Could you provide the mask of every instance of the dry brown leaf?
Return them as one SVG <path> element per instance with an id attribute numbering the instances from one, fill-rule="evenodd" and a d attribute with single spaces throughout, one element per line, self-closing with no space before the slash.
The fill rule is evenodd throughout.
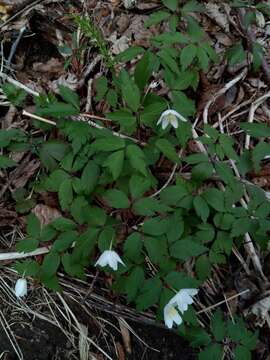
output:
<path id="1" fill-rule="evenodd" d="M 27 182 L 35 173 L 40 166 L 40 161 L 37 159 L 33 159 L 29 162 L 29 156 L 27 156 L 16 168 L 16 169 L 12 171 L 10 175 L 11 183 L 12 185 L 15 189 L 24 187 Z"/>
<path id="2" fill-rule="evenodd" d="M 60 75 L 64 73 L 64 67 L 63 63 L 60 59 L 56 58 L 52 58 L 45 63 L 37 62 L 33 64 L 33 70 L 38 72 L 52 74 L 58 74 Z"/>
<path id="3" fill-rule="evenodd" d="M 129 330 L 121 320 L 120 318 L 119 320 L 119 324 L 122 337 L 125 349 L 128 354 L 131 354 L 132 351 L 131 346 L 131 341 L 130 332 Z"/>
<path id="4" fill-rule="evenodd" d="M 50 207 L 46 205 L 41 204 L 37 204 L 33 210 L 32 211 L 37 217 L 39 220 L 42 226 L 46 226 L 47 225 L 54 220 L 62 216 L 62 214 L 55 208 Z"/>

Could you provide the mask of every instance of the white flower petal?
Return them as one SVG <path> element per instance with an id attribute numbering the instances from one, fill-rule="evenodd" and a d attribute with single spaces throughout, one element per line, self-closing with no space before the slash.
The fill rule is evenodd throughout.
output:
<path id="1" fill-rule="evenodd" d="M 182 323 L 182 319 L 178 312 L 173 305 L 169 302 L 164 308 L 164 321 L 165 323 L 168 328 L 172 328 L 174 322 L 178 325 L 180 325 Z"/>
<path id="2" fill-rule="evenodd" d="M 18 279 L 15 285 L 15 295 L 20 298 L 21 297 L 25 296 L 26 294 L 27 296 L 27 283 L 26 279 L 22 278 L 20 279 Z"/>
<path id="3" fill-rule="evenodd" d="M 166 118 L 165 117 L 162 121 L 162 128 L 164 131 L 169 124 L 169 120 Z"/>
<path id="4" fill-rule="evenodd" d="M 182 289 L 182 291 L 186 291 L 185 292 L 189 294 L 187 295 L 193 296 L 197 295 L 199 291 L 198 289 L 192 289 L 194 288 L 190 289 L 191 288 L 187 289 Z"/>
<path id="5" fill-rule="evenodd" d="M 175 119 L 171 120 L 171 124 L 175 129 L 178 128 L 178 121 L 176 117 Z"/>
<path id="6" fill-rule="evenodd" d="M 198 293 L 198 290 L 196 289 L 181 289 L 177 294 L 173 296 L 169 302 L 169 304 L 173 306 L 177 306 L 180 312 L 183 313 L 188 309 L 188 305 L 191 305 L 194 301 L 192 297 Z"/>
<path id="7" fill-rule="evenodd" d="M 118 254 L 114 251 L 110 250 L 107 250 L 103 252 L 95 264 L 95 266 L 100 265 L 98 266 L 104 267 L 108 265 L 115 271 L 116 271 L 118 267 L 118 263 L 120 263 L 125 266 L 124 262 L 122 260 Z"/>
<path id="8" fill-rule="evenodd" d="M 163 119 L 163 115 L 162 114 L 157 122 L 157 124 L 158 126 L 161 122 L 162 124 Z"/>

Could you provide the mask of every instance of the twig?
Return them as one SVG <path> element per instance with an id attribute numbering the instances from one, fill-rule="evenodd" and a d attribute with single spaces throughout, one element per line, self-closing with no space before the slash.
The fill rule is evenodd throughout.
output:
<path id="1" fill-rule="evenodd" d="M 198 314 L 196 315 L 207 312 L 221 305 L 238 297 L 250 291 L 250 289 L 245 289 L 245 290 L 228 298 L 210 306 L 195 313 Z"/>
<path id="2" fill-rule="evenodd" d="M 270 98 L 270 92 L 267 92 L 266 94 L 262 96 L 252 103 L 250 109 L 248 119 L 248 123 L 252 123 L 254 120 L 255 113 L 257 109 L 263 102 L 269 98 Z M 251 138 L 249 134 L 246 135 L 245 145 L 245 149 L 249 149 L 250 143 L 250 138 Z"/>
<path id="3" fill-rule="evenodd" d="M 77 121 L 86 122 L 91 126 L 98 129 L 103 130 L 111 130 L 109 129 L 104 127 L 90 120 L 82 115 L 81 115 L 77 117 L 71 117 L 73 121 Z M 36 115 L 23 110 L 22 114 L 31 118 L 50 124 L 55 126 L 56 122 Z M 113 131 L 111 131 L 112 135 L 125 139 L 131 140 L 133 142 L 142 145 L 140 146 L 144 146 L 147 144 L 136 139 L 126 135 Z M 88 115 L 88 117 L 94 117 L 98 117 L 94 115 L 92 116 Z"/>
<path id="4" fill-rule="evenodd" d="M 215 93 L 207 103 L 205 106 L 203 113 L 203 121 L 206 125 L 208 122 L 208 111 L 212 103 L 220 96 L 226 93 L 229 89 L 246 76 L 247 72 L 247 71 L 246 67 L 239 75 L 226 84 L 225 85 L 225 86 Z"/>
<path id="5" fill-rule="evenodd" d="M 28 93 L 34 96 L 39 96 L 39 93 L 31 89 L 25 85 L 10 77 L 4 73 L 2 72 L 0 72 L 0 78 L 4 79 L 3 80 L 8 82 L 12 84 L 17 87 L 22 89 Z"/>
<path id="6" fill-rule="evenodd" d="M 14 252 L 0 253 L 0 261 L 12 260 L 16 260 L 31 257 L 46 254 L 50 251 L 51 247 L 52 246 L 47 246 L 49 247 L 41 247 L 31 252 L 26 253 L 22 252 Z"/>
<path id="7" fill-rule="evenodd" d="M 240 8 L 239 11 L 239 15 L 242 28 L 245 33 L 246 31 L 246 36 L 248 40 L 250 46 L 252 49 L 257 40 L 255 35 L 251 27 L 249 25 L 247 29 L 245 28 L 244 23 L 246 12 L 244 8 Z M 270 84 L 270 70 L 269 65 L 264 55 L 260 52 L 258 54 L 261 60 L 261 66 L 268 84 L 269 86 Z"/>

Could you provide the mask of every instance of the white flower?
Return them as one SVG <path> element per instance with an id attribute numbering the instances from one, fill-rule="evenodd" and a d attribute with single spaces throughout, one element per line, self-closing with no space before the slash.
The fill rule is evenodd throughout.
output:
<path id="1" fill-rule="evenodd" d="M 159 82 L 157 81 L 152 81 L 149 86 L 151 88 L 149 89 L 154 89 L 159 86 Z"/>
<path id="2" fill-rule="evenodd" d="M 178 120 L 186 122 L 187 120 L 180 114 L 174 110 L 165 110 L 161 115 L 157 123 L 157 125 L 162 124 L 162 129 L 164 130 L 170 123 L 175 129 L 178 128 Z"/>
<path id="3" fill-rule="evenodd" d="M 118 254 L 114 251 L 110 250 L 107 250 L 103 252 L 95 264 L 95 266 L 99 265 L 102 267 L 109 266 L 115 271 L 116 271 L 118 267 L 118 263 L 119 263 L 125 266 L 124 262 L 123 262 Z"/>
<path id="4" fill-rule="evenodd" d="M 23 297 L 26 295 L 27 295 L 27 283 L 26 279 L 22 278 L 21 278 L 19 279 L 18 279 L 15 285 L 15 294 L 18 298 Z"/>
<path id="5" fill-rule="evenodd" d="M 166 325 L 168 328 L 172 328 L 174 322 L 178 325 L 182 324 L 182 319 L 176 308 L 177 307 L 179 311 L 183 314 L 188 308 L 188 305 L 190 305 L 194 302 L 193 297 L 194 296 L 198 293 L 198 289 L 181 289 L 176 295 L 172 297 L 168 303 L 164 308 L 164 321 Z"/>
<path id="6" fill-rule="evenodd" d="M 188 305 L 190 305 L 194 302 L 193 297 L 194 296 L 198 293 L 198 290 L 196 289 L 182 289 L 170 300 L 169 304 L 170 303 L 177 306 L 180 312 L 184 313 L 188 308 Z"/>
<path id="7" fill-rule="evenodd" d="M 182 323 L 182 319 L 178 312 L 175 308 L 174 305 L 169 302 L 164 308 L 164 321 L 167 327 L 171 329 L 173 326 L 174 321 L 177 325 L 180 325 Z"/>

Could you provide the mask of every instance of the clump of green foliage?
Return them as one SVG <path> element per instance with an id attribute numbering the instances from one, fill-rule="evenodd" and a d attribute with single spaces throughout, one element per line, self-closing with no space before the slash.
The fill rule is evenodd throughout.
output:
<path id="1" fill-rule="evenodd" d="M 160 129 L 156 124 L 160 114 L 170 106 L 189 120 L 196 112 L 194 97 L 199 83 L 199 73 L 208 69 L 210 63 L 218 61 L 218 57 L 192 13 L 204 11 L 202 4 L 192 0 L 180 7 L 177 0 L 163 0 L 164 8 L 150 16 L 145 25 L 149 27 L 164 21 L 168 22 L 170 30 L 152 38 L 152 47 L 148 50 L 138 47 L 132 47 L 112 59 L 102 36 L 88 20 L 75 18 L 83 33 L 92 39 L 103 56 L 110 72 L 110 77 L 100 76 L 96 82 L 96 103 L 104 98 L 113 110 L 105 116 L 111 120 L 114 129 L 129 136 L 125 137 L 116 136 L 110 129 L 99 129 L 91 127 L 86 123 L 68 120 L 70 116 L 78 115 L 80 111 L 80 100 L 77 94 L 62 86 L 59 90 L 60 98 L 48 93 L 35 98 L 37 115 L 54 117 L 62 139 L 44 141 L 17 129 L 0 132 L 0 146 L 6 153 L 28 149 L 38 156 L 43 165 L 43 171 L 30 187 L 14 194 L 18 212 L 27 213 L 34 204 L 34 197 L 29 201 L 28 190 L 33 188 L 36 193 L 47 191 L 57 193 L 63 216 L 43 228 L 33 213 L 27 216 L 27 237 L 18 243 L 17 250 L 27 252 L 35 250 L 41 244 L 52 244 L 41 265 L 32 259 L 15 264 L 17 271 L 26 276 L 34 276 L 51 289 L 61 291 L 56 272 L 61 268 L 72 277 L 85 278 L 85 268 L 94 264 L 98 253 L 111 247 L 118 248 L 126 265 L 121 267 L 114 273 L 115 279 L 113 290 L 126 296 L 128 303 L 134 304 L 138 312 L 155 308 L 158 320 L 162 319 L 163 307 L 173 295 L 172 289 L 199 288 L 211 274 L 213 266 L 227 263 L 234 245 L 241 248 L 245 232 L 265 250 L 268 243 L 270 205 L 261 189 L 236 177 L 227 160 L 232 160 L 243 178 L 249 171 L 259 171 L 261 162 L 270 151 L 270 145 L 265 139 L 270 133 L 269 127 L 261 124 L 240 124 L 241 128 L 257 140 L 257 145 L 239 155 L 233 138 L 205 124 L 200 140 L 207 150 L 207 154 L 198 153 L 179 157 L 178 150 L 186 151 L 189 140 L 193 139 L 191 122 L 181 122 L 175 131 Z M 257 335 L 247 330 L 240 318 L 235 322 L 225 321 L 219 311 L 214 314 L 208 332 L 200 327 L 194 309 L 190 307 L 183 315 L 184 323 L 179 328 L 179 333 L 187 338 L 194 347 L 205 347 L 198 359 L 220 359 L 228 344 L 235 354 L 235 359 L 250 359 L 250 351 L 255 348 Z M 174 181 L 155 196 L 150 195 L 162 187 L 156 170 L 162 156 L 170 164 L 191 168 L 191 180 L 186 180 L 177 174 Z M 158 96 L 150 86 L 153 74 L 159 72 L 170 91 L 171 99 Z M 16 165 L 7 155 L 0 155 L 0 168 L 5 169 Z M 24 99 L 20 91 L 12 92 L 8 87 L 6 92 L 11 101 L 15 98 L 16 105 Z M 184 272 L 184 263 L 193 259 L 195 266 L 194 277 Z M 229 60 L 232 64 L 242 59 L 237 48 L 229 50 Z M 133 74 L 127 72 L 125 64 L 140 56 Z M 222 192 L 211 183 L 214 174 L 226 189 Z M 241 207 L 240 200 L 247 193 L 250 199 L 247 208 Z M 147 139 L 145 144 L 131 140 L 139 135 Z M 119 74 L 113 71 L 115 63 L 122 63 L 122 69 Z M 51 125 L 35 124 L 49 133 Z M 118 240 L 120 235 L 126 239 L 119 245 Z M 179 23 L 185 24 L 185 29 L 180 31 Z"/>

